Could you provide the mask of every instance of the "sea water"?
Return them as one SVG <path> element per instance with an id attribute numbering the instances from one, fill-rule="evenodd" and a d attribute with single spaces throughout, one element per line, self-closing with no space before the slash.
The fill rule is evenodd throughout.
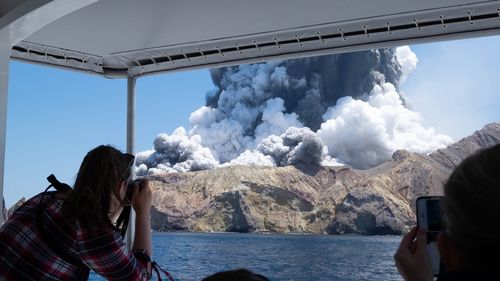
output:
<path id="1" fill-rule="evenodd" d="M 245 268 L 268 277 L 271 281 L 302 281 L 307 280 L 316 281 L 393 280 L 403 280 L 398 274 L 394 265 L 393 255 L 399 244 L 401 237 L 395 236 L 343 236 L 256 234 L 224 233 L 153 233 L 154 259 L 165 269 L 170 272 L 177 281 L 198 281 L 211 274 L 220 271 L 241 268 Z M 98 275 L 92 274 L 89 280 L 101 280 Z"/>

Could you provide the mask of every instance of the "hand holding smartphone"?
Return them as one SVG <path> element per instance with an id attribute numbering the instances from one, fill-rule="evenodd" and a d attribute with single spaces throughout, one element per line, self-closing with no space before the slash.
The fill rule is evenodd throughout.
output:
<path id="1" fill-rule="evenodd" d="M 417 216 L 417 226 L 427 231 L 427 251 L 433 271 L 434 276 L 438 276 L 439 274 L 444 272 L 444 267 L 441 260 L 437 245 L 437 238 L 438 234 L 445 231 L 444 217 L 442 213 L 441 204 L 442 196 L 427 196 L 423 197 L 419 197 L 416 202 Z"/>

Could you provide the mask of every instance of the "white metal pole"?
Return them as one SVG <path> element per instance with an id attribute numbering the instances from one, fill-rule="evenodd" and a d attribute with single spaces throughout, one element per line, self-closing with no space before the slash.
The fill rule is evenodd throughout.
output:
<path id="1" fill-rule="evenodd" d="M 136 77 L 128 77 L 127 80 L 127 153 L 135 154 L 135 95 Z M 126 243 L 131 250 L 133 244 L 135 231 L 135 213 L 132 207 L 130 215 L 129 222 L 126 234 Z M 132 169 L 132 177 L 135 177 L 134 169 Z"/>
<path id="2" fill-rule="evenodd" d="M 5 44 L 4 38 L 0 38 L 0 226 L 4 223 L 5 218 L 4 217 L 4 199 L 3 195 L 4 175 L 5 154 L 6 142 L 6 134 L 7 112 L 8 83 L 9 74 L 10 54 L 11 50 L 9 45 Z"/>
<path id="3" fill-rule="evenodd" d="M 135 154 L 135 143 L 135 93 L 136 77 L 128 77 L 127 80 L 127 153 Z"/>

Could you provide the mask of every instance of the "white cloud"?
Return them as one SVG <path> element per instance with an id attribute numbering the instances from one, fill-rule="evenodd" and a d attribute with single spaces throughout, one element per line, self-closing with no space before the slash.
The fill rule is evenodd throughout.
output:
<path id="1" fill-rule="evenodd" d="M 498 63 L 500 56 L 498 49 L 500 42 L 500 36 L 486 37 L 417 45 L 411 47 L 420 59 L 418 66 L 408 78 L 402 89 L 406 100 L 412 108 L 422 114 L 425 126 L 433 126 L 437 131 L 450 135 L 453 139 L 458 140 L 473 133 L 477 129 L 482 128 L 485 124 L 500 120 L 500 103 L 498 87 Z"/>
<path id="2" fill-rule="evenodd" d="M 255 130 L 255 143 L 257 144 L 261 142 L 265 137 L 272 135 L 279 135 L 283 132 L 290 127 L 303 127 L 303 124 L 299 121 L 296 113 L 291 113 L 289 114 L 283 113 L 285 110 L 284 103 L 283 99 L 279 98 L 274 98 L 266 101 L 264 109 L 262 111 L 262 118 L 261 116 L 262 123 L 257 126 Z"/>
<path id="3" fill-rule="evenodd" d="M 262 166 L 270 166 L 272 167 L 277 165 L 271 156 L 262 154 L 261 152 L 255 151 L 246 150 L 236 158 L 230 161 L 228 165 L 241 165 Z"/>
<path id="4" fill-rule="evenodd" d="M 369 168 L 391 158 L 393 152 L 398 149 L 406 149 L 413 152 L 427 153 L 450 144 L 452 139 L 444 135 L 436 134 L 433 128 L 423 128 L 419 114 L 404 107 L 394 86 L 388 82 L 382 85 L 375 85 L 367 101 L 356 100 L 350 97 L 339 99 L 336 106 L 328 109 L 324 117 L 325 121 L 318 132 L 318 136 L 328 147 L 330 155 L 350 165 L 360 168 Z"/>
<path id="5" fill-rule="evenodd" d="M 409 46 L 401 46 L 396 48 L 395 53 L 396 57 L 395 58 L 400 65 L 401 67 L 402 74 L 400 78 L 399 83 L 401 84 L 405 82 L 409 74 L 415 70 L 416 69 L 418 60 L 416 54 L 411 50 Z"/>

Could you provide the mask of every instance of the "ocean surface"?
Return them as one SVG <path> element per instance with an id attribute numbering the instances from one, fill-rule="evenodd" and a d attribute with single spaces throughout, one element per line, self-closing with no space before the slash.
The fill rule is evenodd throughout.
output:
<path id="1" fill-rule="evenodd" d="M 219 271 L 240 268 L 246 268 L 263 275 L 274 281 L 327 281 L 382 280 L 386 281 L 397 280 L 402 280 L 394 266 L 393 255 L 399 244 L 401 237 L 395 236 L 336 236 L 304 235 L 255 234 L 223 233 L 153 233 L 154 259 L 165 269 L 171 273 L 176 281 L 198 281 L 211 274 Z M 90 280 L 102 280 L 97 274 L 91 274 Z M 157 280 L 155 275 L 152 280 Z"/>

